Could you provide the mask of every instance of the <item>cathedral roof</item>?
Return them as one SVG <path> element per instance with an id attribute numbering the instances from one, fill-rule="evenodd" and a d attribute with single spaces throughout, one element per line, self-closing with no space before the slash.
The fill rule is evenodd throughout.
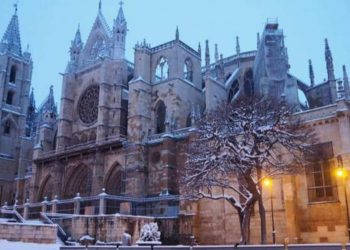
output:
<path id="1" fill-rule="evenodd" d="M 99 22 L 100 23 L 106 33 L 110 38 L 111 34 L 111 31 L 105 18 L 103 15 L 101 10 L 99 10 L 99 11 L 94 24 L 93 27 L 99 26 Z"/>
<path id="2" fill-rule="evenodd" d="M 1 43 L 1 52 L 9 52 L 19 56 L 22 54 L 21 47 L 21 42 L 20 38 L 19 25 L 17 13 L 17 7 L 16 10 L 10 21 L 10 22 L 2 38 Z"/>

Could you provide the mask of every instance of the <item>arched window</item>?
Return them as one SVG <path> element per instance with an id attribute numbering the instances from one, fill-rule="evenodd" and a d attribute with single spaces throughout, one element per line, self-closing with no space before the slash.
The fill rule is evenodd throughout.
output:
<path id="1" fill-rule="evenodd" d="M 252 97 L 254 94 L 253 74 L 253 72 L 251 68 L 247 70 L 244 75 L 244 91 L 246 96 L 248 97 Z"/>
<path id="2" fill-rule="evenodd" d="M 184 78 L 189 81 L 192 82 L 193 80 L 193 66 L 192 62 L 190 58 L 188 58 L 185 60 L 184 69 Z"/>
<path id="3" fill-rule="evenodd" d="M 97 37 L 97 38 L 92 46 L 90 50 L 90 58 L 93 60 L 98 59 L 99 56 L 103 56 L 105 52 L 106 47 L 106 43 L 105 42 L 101 37 Z"/>
<path id="4" fill-rule="evenodd" d="M 8 91 L 6 99 L 6 104 L 12 105 L 13 101 L 14 92 L 12 91 Z"/>
<path id="5" fill-rule="evenodd" d="M 16 79 L 16 70 L 17 72 L 16 66 L 13 65 L 11 68 L 10 73 L 10 77 L 9 82 L 14 83 L 15 83 Z"/>
<path id="6" fill-rule="evenodd" d="M 166 107 L 163 101 L 159 101 L 157 104 L 156 109 L 156 132 L 157 134 L 165 132 L 165 127 L 166 111 Z"/>
<path id="7" fill-rule="evenodd" d="M 11 130 L 11 122 L 8 120 L 7 120 L 4 125 L 4 134 L 10 134 Z"/>
<path id="8" fill-rule="evenodd" d="M 187 117 L 186 122 L 186 127 L 191 127 L 192 125 L 192 116 L 191 112 L 190 112 Z"/>
<path id="9" fill-rule="evenodd" d="M 236 79 L 232 84 L 230 89 L 229 92 L 228 97 L 228 101 L 229 103 L 232 102 L 233 99 L 239 90 L 239 83 Z"/>
<path id="10" fill-rule="evenodd" d="M 165 57 L 161 57 L 157 65 L 155 75 L 155 82 L 158 82 L 167 79 L 169 74 L 169 68 L 167 60 Z"/>
<path id="11" fill-rule="evenodd" d="M 78 191 L 82 197 L 91 196 L 92 186 L 93 173 L 91 168 L 85 165 L 82 164 L 77 167 L 75 167 L 73 171 L 69 174 L 65 184 L 65 189 L 64 193 L 63 198 L 70 198 L 74 197 Z"/>

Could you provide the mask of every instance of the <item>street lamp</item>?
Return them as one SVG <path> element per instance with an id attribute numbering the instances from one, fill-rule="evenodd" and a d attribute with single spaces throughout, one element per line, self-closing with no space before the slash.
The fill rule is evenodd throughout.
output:
<path id="1" fill-rule="evenodd" d="M 345 200 L 346 205 L 347 223 L 347 228 L 349 240 L 350 240 L 350 227 L 349 212 L 349 208 L 347 196 L 347 187 L 345 179 L 347 175 L 347 174 L 346 170 L 342 167 L 340 167 L 336 169 L 335 173 L 338 178 L 341 178 L 344 190 Z"/>
<path id="2" fill-rule="evenodd" d="M 272 179 L 268 177 L 264 177 L 262 182 L 264 187 L 266 187 L 270 189 L 270 195 L 271 209 L 272 227 L 272 234 L 273 244 L 276 244 L 276 233 L 275 228 L 274 215 L 273 198 L 272 181 Z"/>

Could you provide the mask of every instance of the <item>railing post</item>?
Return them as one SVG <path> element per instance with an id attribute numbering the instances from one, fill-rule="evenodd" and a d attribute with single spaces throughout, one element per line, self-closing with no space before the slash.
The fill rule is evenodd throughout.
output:
<path id="1" fill-rule="evenodd" d="M 30 200 L 28 199 L 26 199 L 26 203 L 24 205 L 23 216 L 24 220 L 28 220 L 29 216 L 29 212 Z"/>
<path id="2" fill-rule="evenodd" d="M 2 205 L 2 209 L 7 210 L 8 210 L 8 202 L 5 202 L 3 206 Z"/>
<path id="3" fill-rule="evenodd" d="M 106 208 L 106 204 L 104 203 L 106 203 L 105 199 L 107 195 L 105 191 L 105 188 L 103 188 L 102 191 L 103 192 L 99 194 L 99 215 L 104 215 L 105 213 Z"/>
<path id="4" fill-rule="evenodd" d="M 57 207 L 58 201 L 58 197 L 59 196 L 55 195 L 53 201 L 52 199 L 52 204 L 51 213 L 57 213 Z"/>
<path id="5" fill-rule="evenodd" d="M 15 200 L 15 202 L 13 206 L 13 210 L 17 210 L 18 204 L 18 200 Z"/>
<path id="6" fill-rule="evenodd" d="M 81 197 L 79 192 L 78 194 L 77 192 L 76 197 L 74 197 L 74 214 L 78 214 L 79 216 L 80 212 L 80 205 Z"/>
<path id="7" fill-rule="evenodd" d="M 48 212 L 47 211 L 47 206 L 48 202 L 47 197 L 44 197 L 44 201 L 41 202 L 42 206 L 41 212 L 44 213 Z"/>

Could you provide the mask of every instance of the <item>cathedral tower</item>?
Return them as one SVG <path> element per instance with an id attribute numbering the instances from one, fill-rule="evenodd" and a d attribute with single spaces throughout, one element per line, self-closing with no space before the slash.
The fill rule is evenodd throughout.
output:
<path id="1" fill-rule="evenodd" d="M 26 126 L 26 118 L 29 101 L 29 94 L 31 82 L 32 69 L 33 65 L 29 51 L 22 52 L 18 18 L 16 5 L 15 11 L 0 42 L 0 95 L 1 99 L 0 106 L 0 117 L 1 121 L 0 134 L 0 203 L 5 200 L 10 201 L 17 199 L 22 200 L 23 198 L 25 171 L 30 164 L 31 156 L 27 149 L 31 147 L 31 140 L 27 137 L 25 132 Z"/>

